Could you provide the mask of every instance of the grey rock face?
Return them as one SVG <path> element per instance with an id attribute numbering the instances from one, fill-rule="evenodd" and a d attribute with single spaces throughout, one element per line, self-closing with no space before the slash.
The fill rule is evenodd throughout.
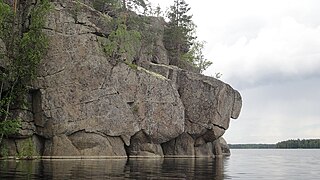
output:
<path id="1" fill-rule="evenodd" d="M 163 37 L 166 24 L 166 23 L 163 18 L 152 17 L 148 17 L 145 33 L 147 31 L 150 37 L 147 38 L 152 39 L 152 43 L 145 41 L 151 41 L 149 40 L 144 40 L 144 43 L 141 48 L 141 52 L 139 52 L 139 58 L 137 63 L 141 66 L 142 64 L 146 62 L 150 62 L 158 64 L 163 64 L 168 65 L 169 61 L 165 47 L 164 48 Z"/>
<path id="2" fill-rule="evenodd" d="M 178 137 L 167 142 L 162 144 L 162 147 L 165 155 L 168 156 L 195 156 L 194 144 L 194 140 L 188 133 L 184 133 L 179 136 Z"/>
<path id="3" fill-rule="evenodd" d="M 80 131 L 68 136 L 63 134 L 61 135 L 55 136 L 46 142 L 45 147 L 44 155 L 47 156 L 127 156 L 124 148 L 124 144 L 120 137 L 112 137 L 98 134 L 94 133 L 88 133 L 84 131 Z"/>
<path id="4" fill-rule="evenodd" d="M 239 105 L 238 101 L 242 101 L 235 98 L 238 93 L 230 85 L 226 84 L 221 81 L 214 78 L 204 76 L 200 74 L 193 73 L 181 71 L 178 76 L 178 89 L 180 96 L 185 108 L 186 124 L 186 131 L 191 134 L 197 136 L 201 135 L 205 133 L 204 131 L 211 130 L 216 126 L 224 130 L 228 129 L 230 120 L 233 114 L 237 117 L 239 110 L 240 112 L 241 105 Z"/>
<path id="5" fill-rule="evenodd" d="M 227 156 L 231 154 L 230 151 L 230 149 L 227 143 L 223 137 L 221 137 L 217 140 L 216 140 L 218 144 L 219 142 L 222 151 L 222 155 L 223 155 Z"/>
<path id="6" fill-rule="evenodd" d="M 230 150 L 228 145 L 225 140 L 221 137 L 209 142 L 207 142 L 201 137 L 196 139 L 192 138 L 192 136 L 187 133 L 182 134 L 176 138 L 169 141 L 161 145 L 163 149 L 164 155 L 167 157 L 175 156 L 180 157 L 213 157 L 226 156 L 230 155 Z"/>
<path id="7" fill-rule="evenodd" d="M 162 157 L 163 155 L 163 151 L 160 144 L 155 144 L 157 143 L 152 142 L 151 138 L 143 131 L 140 131 L 131 137 L 131 144 L 127 149 L 128 155 L 129 157 L 134 156 L 157 156 Z"/>
<path id="8" fill-rule="evenodd" d="M 212 143 L 206 143 L 199 146 L 196 146 L 195 149 L 195 156 L 198 157 L 215 157 L 215 156 L 212 151 L 213 151 L 212 147 Z"/>
<path id="9" fill-rule="evenodd" d="M 111 146 L 107 145 L 98 145 L 99 141 L 103 142 L 107 140 L 102 136 L 120 137 L 128 146 L 130 143 L 129 138 L 142 129 L 154 143 L 166 142 L 182 133 L 184 129 L 184 109 L 178 93 L 167 78 L 139 67 L 135 69 L 123 63 L 119 63 L 115 66 L 110 64 L 101 49 L 98 36 L 91 33 L 97 30 L 92 21 L 92 12 L 84 10 L 81 14 L 84 18 L 80 18 L 81 24 L 74 23 L 68 12 L 68 8 L 58 7 L 51 14 L 46 32 L 50 39 L 50 48 L 46 59 L 44 59 L 39 70 L 40 76 L 35 85 L 39 91 L 35 99 L 39 101 L 35 122 L 38 127 L 37 132 L 44 137 L 50 139 L 51 143 L 45 144 L 52 150 L 46 151 L 45 155 L 65 155 L 64 151 L 59 151 L 60 147 L 55 144 L 68 144 L 70 155 L 101 155 L 104 149 Z M 125 148 L 122 141 L 114 143 L 115 149 Z M 89 144 L 96 141 L 95 145 L 82 146 L 87 143 Z M 79 135 L 83 138 L 74 139 Z M 104 152 L 108 155 L 113 153 Z"/>
<path id="10" fill-rule="evenodd" d="M 49 36 L 49 49 L 47 55 L 40 64 L 37 80 L 33 83 L 32 100 L 32 105 L 27 112 L 16 113 L 25 119 L 20 138 L 26 138 L 36 135 L 42 138 L 38 143 L 41 148 L 40 154 L 47 156 L 171 156 L 208 156 L 213 157 L 222 153 L 228 148 L 217 142 L 228 128 L 231 118 L 238 118 L 241 108 L 241 95 L 230 86 L 219 80 L 196 73 L 189 72 L 170 65 L 162 40 L 164 27 L 163 21 L 155 18 L 150 22 L 150 30 L 160 29 L 152 46 L 155 53 L 151 56 L 145 55 L 143 47 L 137 65 L 120 62 L 111 62 L 103 51 L 102 43 L 106 41 L 106 36 L 111 32 L 110 25 L 111 17 L 103 14 L 84 4 L 80 3 L 80 13 L 74 14 L 76 1 L 53 1 L 54 9 L 50 12 L 44 32 Z"/>

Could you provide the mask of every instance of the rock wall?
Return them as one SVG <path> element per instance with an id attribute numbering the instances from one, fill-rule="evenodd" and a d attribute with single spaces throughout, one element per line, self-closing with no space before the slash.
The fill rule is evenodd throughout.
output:
<path id="1" fill-rule="evenodd" d="M 19 112 L 25 123 L 18 138 L 32 137 L 33 142 L 38 142 L 35 150 L 39 155 L 50 156 L 209 156 L 213 157 L 228 152 L 228 148 L 222 136 L 229 126 L 230 118 L 238 118 L 241 108 L 241 95 L 229 85 L 217 79 L 188 71 L 170 65 L 162 42 L 164 23 L 156 18 L 150 18 L 152 22 L 150 27 L 159 29 L 155 43 L 153 47 L 155 53 L 152 57 L 141 54 L 136 66 L 121 62 L 111 63 L 103 51 L 102 45 L 110 31 L 111 17 L 77 1 L 68 0 L 60 1 L 52 1 L 54 8 L 49 14 L 46 26 L 43 30 L 48 36 L 50 45 L 48 53 L 40 65 L 37 79 L 34 83 L 29 97 L 31 104 L 29 110 Z M 7 140 L 9 144 L 17 144 L 17 137 Z M 76 15 L 74 10 L 75 6 L 79 7 Z"/>

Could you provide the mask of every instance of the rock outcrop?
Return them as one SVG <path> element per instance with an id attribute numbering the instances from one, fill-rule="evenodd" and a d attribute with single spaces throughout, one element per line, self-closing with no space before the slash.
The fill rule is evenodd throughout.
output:
<path id="1" fill-rule="evenodd" d="M 229 85 L 217 79 L 188 71 L 170 65 L 162 41 L 164 25 L 160 19 L 152 17 L 150 27 L 159 29 L 157 37 L 153 47 L 155 54 L 151 57 L 141 55 L 136 65 L 119 62 L 111 62 L 105 54 L 102 46 L 111 30 L 110 25 L 111 17 L 96 10 L 88 5 L 70 0 L 60 1 L 52 1 L 54 8 L 49 14 L 46 26 L 43 30 L 49 38 L 49 49 L 47 54 L 40 65 L 37 79 L 33 84 L 29 99 L 32 103 L 28 111 L 22 111 L 18 113 L 24 121 L 23 127 L 20 133 L 20 138 L 32 137 L 33 141 L 38 143 L 36 150 L 39 155 L 50 156 L 206 156 L 213 157 L 227 152 L 227 145 L 221 137 L 228 128 L 231 118 L 238 118 L 241 108 L 241 95 Z M 75 19 L 74 10 L 75 6 L 80 7 Z M 9 144 L 16 139 L 7 140 Z"/>

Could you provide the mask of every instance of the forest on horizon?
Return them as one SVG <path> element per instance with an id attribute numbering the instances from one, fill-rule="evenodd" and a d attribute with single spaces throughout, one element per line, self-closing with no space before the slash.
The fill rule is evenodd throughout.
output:
<path id="1" fill-rule="evenodd" d="M 316 149 L 320 148 L 320 139 L 305 139 L 299 140 L 301 139 L 295 139 L 297 140 L 289 139 L 291 140 L 282 141 L 275 144 L 229 144 L 230 149 Z"/>

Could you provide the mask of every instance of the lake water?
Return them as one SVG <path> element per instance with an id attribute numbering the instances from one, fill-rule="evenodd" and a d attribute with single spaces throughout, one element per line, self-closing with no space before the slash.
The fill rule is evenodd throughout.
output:
<path id="1" fill-rule="evenodd" d="M 239 150 L 233 149 L 231 157 L 213 159 L 209 158 L 174 158 L 152 159 L 131 159 L 127 160 L 123 159 L 105 160 L 48 160 L 20 161 L 13 160 L 9 161 L 0 161 L 0 179 L 81 179 L 219 179 L 268 179 L 272 180 L 279 179 L 316 180 L 320 179 L 320 150 L 303 150 L 299 149 L 291 150 L 273 150 L 247 149 Z"/>

